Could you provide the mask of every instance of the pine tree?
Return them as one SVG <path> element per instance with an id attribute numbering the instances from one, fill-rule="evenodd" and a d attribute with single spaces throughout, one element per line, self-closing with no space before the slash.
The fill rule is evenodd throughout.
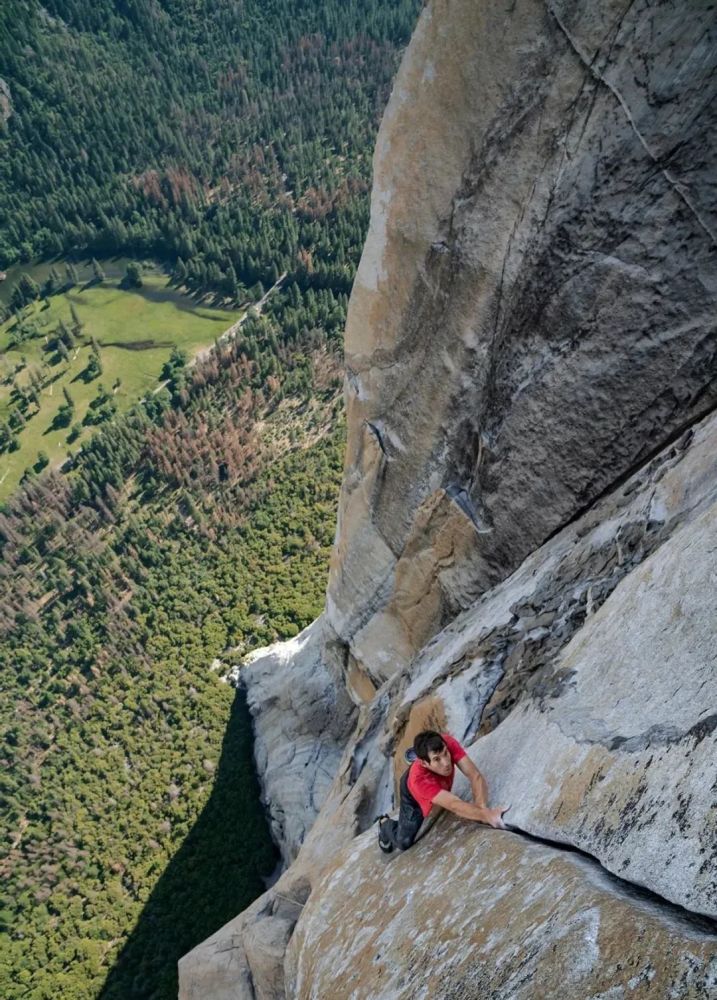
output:
<path id="1" fill-rule="evenodd" d="M 239 294 L 238 281 L 234 267 L 230 264 L 227 269 L 224 282 L 224 288 L 225 294 L 233 300 L 237 299 Z"/>
<path id="2" fill-rule="evenodd" d="M 142 273 L 140 265 L 136 262 L 132 261 L 127 264 L 124 278 L 122 283 L 125 288 L 138 288 L 142 287 Z"/>
<path id="3" fill-rule="evenodd" d="M 102 374 L 103 374 L 103 366 L 99 354 L 93 351 L 90 355 L 87 366 L 84 371 L 83 376 L 85 381 L 90 381 Z"/>
<path id="4" fill-rule="evenodd" d="M 83 326 L 76 309 L 73 303 L 70 303 L 70 308 L 72 319 L 72 329 L 74 334 L 79 337 L 83 328 Z"/>
<path id="5" fill-rule="evenodd" d="M 19 281 L 19 285 L 25 302 L 28 303 L 37 299 L 40 297 L 40 288 L 36 281 L 31 276 L 26 273 L 23 273 Z"/>
<path id="6" fill-rule="evenodd" d="M 25 418 L 19 409 L 13 409 L 10 414 L 8 420 L 11 427 L 16 431 L 22 430 L 26 425 Z"/>
<path id="7" fill-rule="evenodd" d="M 58 343 L 61 342 L 67 347 L 71 347 L 73 343 L 70 332 L 62 319 L 60 319 L 56 332 Z"/>
<path id="8" fill-rule="evenodd" d="M 184 285 L 187 279 L 187 269 L 184 260 L 179 256 L 174 269 L 174 279 L 177 285 L 180 286 Z"/>
<path id="9" fill-rule="evenodd" d="M 60 277 L 54 266 L 52 266 L 49 271 L 48 275 L 43 286 L 43 294 L 46 298 L 52 295 L 60 288 Z"/>

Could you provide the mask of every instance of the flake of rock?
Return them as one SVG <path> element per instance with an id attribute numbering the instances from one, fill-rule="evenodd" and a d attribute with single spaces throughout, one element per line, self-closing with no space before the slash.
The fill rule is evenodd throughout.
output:
<path id="1" fill-rule="evenodd" d="M 570 674 L 571 682 L 546 701 L 525 700 L 495 731 L 475 745 L 475 752 L 498 797 L 514 803 L 512 823 L 541 836 L 573 844 L 598 858 L 611 871 L 693 911 L 717 918 L 717 814 L 714 779 L 717 756 L 717 533 L 717 503 L 669 539 L 615 588 L 610 597 L 564 648 L 555 666 L 559 674 Z"/>
<path id="2" fill-rule="evenodd" d="M 295 638 L 255 652 L 240 670 L 239 681 L 246 691 L 254 728 L 254 749 L 264 802 L 267 808 L 273 836 L 286 863 L 293 861 L 324 800 L 335 774 L 355 717 L 355 705 L 347 694 L 340 647 L 331 644 L 324 621 L 320 619 Z M 287 677 L 286 668 L 290 663 L 292 676 Z"/>

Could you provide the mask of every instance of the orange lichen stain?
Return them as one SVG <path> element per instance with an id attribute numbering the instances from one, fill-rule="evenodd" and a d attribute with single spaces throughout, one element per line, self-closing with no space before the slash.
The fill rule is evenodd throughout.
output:
<path id="1" fill-rule="evenodd" d="M 376 687 L 354 658 L 350 655 L 349 664 L 346 674 L 347 687 L 355 701 L 360 701 L 367 705 L 373 698 L 376 691 Z"/>
<path id="2" fill-rule="evenodd" d="M 411 530 L 395 569 L 395 590 L 384 611 L 399 620 L 411 650 L 418 651 L 433 634 L 441 618 L 444 597 L 441 582 L 441 573 L 464 559 L 475 546 L 476 532 L 470 521 L 447 496 L 442 488 L 426 497 L 416 512 Z"/>
<path id="3" fill-rule="evenodd" d="M 395 569 L 395 590 L 388 607 L 401 621 L 406 634 L 410 636 L 412 649 L 418 649 L 427 640 L 440 616 L 442 597 L 439 576 L 441 568 L 452 562 L 455 545 L 452 531 L 446 532 L 447 501 L 443 490 L 438 490 L 428 496 L 417 510 L 411 531 Z"/>
<path id="4" fill-rule="evenodd" d="M 682 618 L 684 614 L 681 602 L 677 601 L 673 606 L 671 610 L 670 619 L 671 622 L 674 622 Z"/>
<path id="5" fill-rule="evenodd" d="M 646 753 L 633 755 L 631 760 L 623 760 L 613 761 L 602 782 L 594 788 L 591 799 L 590 808 L 593 813 L 604 817 L 606 825 L 615 828 L 624 825 L 626 820 L 633 826 L 639 813 L 642 798 L 647 790 L 646 775 L 644 764 Z"/>
<path id="6" fill-rule="evenodd" d="M 562 826 L 570 825 L 573 820 L 584 812 L 587 798 L 609 757 L 608 753 L 602 746 L 593 746 L 574 771 L 570 769 L 570 762 L 566 760 L 566 765 L 562 772 L 562 780 L 559 784 L 558 800 L 552 811 L 551 820 Z M 552 773 L 561 773 L 561 768 L 556 768 Z"/>
<path id="7" fill-rule="evenodd" d="M 551 801 L 550 815 L 545 818 L 561 828 L 574 830 L 588 817 L 599 818 L 599 836 L 604 840 L 609 840 L 616 831 L 635 824 L 641 808 L 641 801 L 646 789 L 644 755 L 633 754 L 629 761 L 618 758 L 606 748 L 595 745 L 573 772 L 567 763 L 563 771 L 563 778 L 556 796 Z M 593 821 L 591 825 L 598 834 L 598 829 Z"/>

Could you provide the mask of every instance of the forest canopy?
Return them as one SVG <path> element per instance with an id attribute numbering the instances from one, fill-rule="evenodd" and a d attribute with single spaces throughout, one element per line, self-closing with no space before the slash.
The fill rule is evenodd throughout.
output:
<path id="1" fill-rule="evenodd" d="M 101 257 L 119 253 L 157 257 L 171 262 L 180 283 L 237 297 L 260 281 L 269 286 L 285 269 L 297 282 L 348 293 L 365 230 L 373 135 L 396 67 L 396 53 L 410 35 L 418 6 L 417 0 L 384 3 L 377 0 L 303 2 L 299 0 L 135 0 L 131 3 L 48 0 L 42 5 L 31 0 L 0 7 L 0 76 L 9 88 L 11 112 L 0 132 L 0 266 L 81 252 Z"/>
<path id="2" fill-rule="evenodd" d="M 10 1000 L 80 1000 L 176 997 L 176 960 L 257 896 L 276 859 L 257 797 L 246 713 L 219 675 L 251 648 L 297 633 L 322 607 L 342 463 L 341 340 L 350 289 L 366 232 L 373 143 L 402 47 L 409 38 L 421 0 L 96 0 L 18 0 L 0 7 L 0 269 L 45 258 L 73 283 L 74 260 L 115 256 L 163 261 L 178 289 L 249 304 L 283 278 L 263 311 L 191 369 L 180 352 L 168 356 L 164 386 L 124 413 L 107 411 L 64 471 L 39 462 L 0 512 L 0 666 L 4 686 L 6 839 L 0 992 Z M 20 318 L 58 290 L 25 283 L 13 308 Z M 133 267 L 126 281 L 142 280 Z"/>

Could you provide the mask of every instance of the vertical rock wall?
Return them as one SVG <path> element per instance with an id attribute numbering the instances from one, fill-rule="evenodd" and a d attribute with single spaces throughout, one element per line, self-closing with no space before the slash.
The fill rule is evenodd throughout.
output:
<path id="1" fill-rule="evenodd" d="M 381 681 L 406 663 L 435 631 L 682 427 L 713 406 L 717 395 L 714 176 L 717 97 L 714 18 L 701 4 L 602 1 L 596 4 L 438 0 L 426 6 L 398 76 L 376 145 L 370 229 L 351 299 L 346 337 L 349 436 L 336 544 L 327 601 L 329 621 L 368 675 Z"/>
<path id="2" fill-rule="evenodd" d="M 243 674 L 256 726 L 258 762 L 273 828 L 289 866 L 275 887 L 179 963 L 182 1000 L 417 997 L 575 998 L 717 995 L 715 713 L 717 702 L 717 416 L 717 12 L 699 0 L 598 0 L 590 5 L 569 0 L 428 0 L 402 63 L 376 144 L 370 228 L 350 303 L 346 335 L 348 446 L 325 615 L 299 639 L 260 658 Z M 371 821 L 392 806 L 403 750 L 426 720 L 437 720 L 464 741 L 496 793 L 512 803 L 513 833 L 501 834 L 444 817 L 410 853 L 386 859 L 377 853 Z"/>

